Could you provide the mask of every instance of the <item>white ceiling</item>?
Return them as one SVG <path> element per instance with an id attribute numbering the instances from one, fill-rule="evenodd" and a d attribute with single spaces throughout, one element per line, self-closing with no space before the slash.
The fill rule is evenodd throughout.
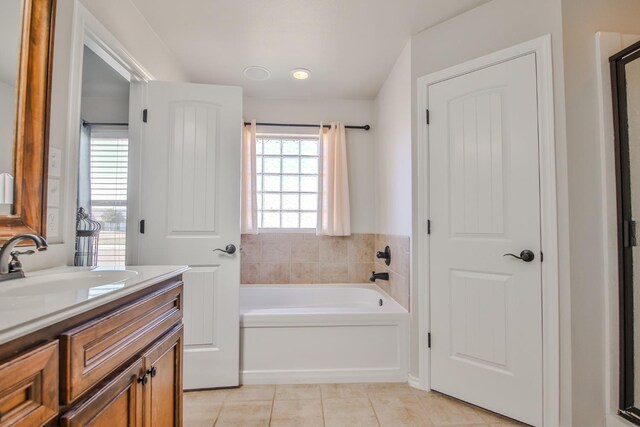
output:
<path id="1" fill-rule="evenodd" d="M 199 83 L 240 85 L 244 87 L 245 94 L 252 97 L 302 99 L 328 98 L 373 99 L 411 35 L 477 6 L 490 0 L 209 0 L 132 0 L 160 37 L 172 51 L 192 81 Z M 252 65 L 264 66 L 272 72 L 271 79 L 264 81 L 249 81 L 241 75 L 244 68 Z M 289 71 L 298 67 L 310 69 L 313 75 L 306 81 L 292 81 Z"/>
<path id="2" fill-rule="evenodd" d="M 0 80 L 10 85 L 15 87 L 17 83 L 17 78 L 21 37 L 22 9 L 23 0 L 0 0 Z"/>
<path id="3" fill-rule="evenodd" d="M 84 48 L 83 62 L 82 83 L 82 97 L 88 97 L 123 98 L 128 98 L 129 94 L 129 82 L 90 49 L 87 47 Z"/>

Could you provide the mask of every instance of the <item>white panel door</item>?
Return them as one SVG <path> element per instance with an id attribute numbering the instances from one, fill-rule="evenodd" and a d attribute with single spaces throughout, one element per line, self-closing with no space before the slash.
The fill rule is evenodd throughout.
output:
<path id="1" fill-rule="evenodd" d="M 429 127 L 429 215 L 431 222 L 430 252 L 431 320 L 432 345 L 431 354 L 431 384 L 433 389 L 532 425 L 542 425 L 542 365 L 541 238 L 536 67 L 535 55 L 531 54 L 429 86 L 428 101 L 431 120 Z M 536 258 L 528 262 L 504 255 L 510 253 L 519 256 L 523 250 L 530 250 Z"/>
<path id="2" fill-rule="evenodd" d="M 184 274 L 185 330 L 184 384 L 186 389 L 234 386 L 239 384 L 239 254 L 228 255 L 214 250 L 232 244 L 239 248 L 240 232 L 241 99 L 241 88 L 236 87 L 158 82 L 151 82 L 147 88 L 148 122 L 144 125 L 141 155 L 141 175 L 140 218 L 145 220 L 145 233 L 140 235 L 138 259 L 140 264 L 187 264 L 193 268 Z"/>

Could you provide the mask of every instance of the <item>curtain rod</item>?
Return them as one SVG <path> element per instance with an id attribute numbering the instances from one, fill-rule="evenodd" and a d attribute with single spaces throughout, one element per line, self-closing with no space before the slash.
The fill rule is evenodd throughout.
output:
<path id="1" fill-rule="evenodd" d="M 126 123 L 98 123 L 88 122 L 83 120 L 82 123 L 82 125 L 86 127 L 87 126 L 127 126 L 130 124 Z"/>
<path id="2" fill-rule="evenodd" d="M 318 128 L 321 126 L 318 124 L 294 124 L 272 123 L 256 123 L 257 126 L 263 126 L 286 127 L 299 127 L 314 128 Z M 344 129 L 353 129 L 366 130 L 366 131 L 370 130 L 370 125 L 364 125 L 360 126 L 352 125 L 346 125 Z M 251 125 L 251 122 L 244 122 L 245 126 Z M 324 128 L 330 128 L 330 125 L 323 125 Z"/>

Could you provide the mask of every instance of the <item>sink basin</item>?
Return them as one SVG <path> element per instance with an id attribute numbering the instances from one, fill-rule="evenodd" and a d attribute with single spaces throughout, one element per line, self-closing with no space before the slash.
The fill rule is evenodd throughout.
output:
<path id="1" fill-rule="evenodd" d="M 2 283 L 0 283 L 0 297 L 15 297 L 39 295 L 56 294 L 79 291 L 88 291 L 96 296 L 109 291 L 120 288 L 124 286 L 124 282 L 134 277 L 138 274 L 136 271 L 128 270 L 84 270 L 80 271 L 55 273 L 38 275 L 21 279 L 17 279 Z"/>

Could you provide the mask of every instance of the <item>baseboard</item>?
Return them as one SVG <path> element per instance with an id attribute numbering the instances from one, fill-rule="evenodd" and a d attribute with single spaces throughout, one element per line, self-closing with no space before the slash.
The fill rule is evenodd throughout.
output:
<path id="1" fill-rule="evenodd" d="M 364 369 L 360 370 L 348 369 L 342 370 L 280 370 L 258 371 L 241 371 L 241 384 L 304 384 L 327 383 L 352 383 L 357 382 L 361 383 L 384 382 L 407 382 L 407 375 L 406 371 L 395 369 Z"/>
<path id="2" fill-rule="evenodd" d="M 414 388 L 421 390 L 426 390 L 426 387 L 421 383 L 420 378 L 414 376 L 410 374 L 408 376 L 408 385 Z"/>

